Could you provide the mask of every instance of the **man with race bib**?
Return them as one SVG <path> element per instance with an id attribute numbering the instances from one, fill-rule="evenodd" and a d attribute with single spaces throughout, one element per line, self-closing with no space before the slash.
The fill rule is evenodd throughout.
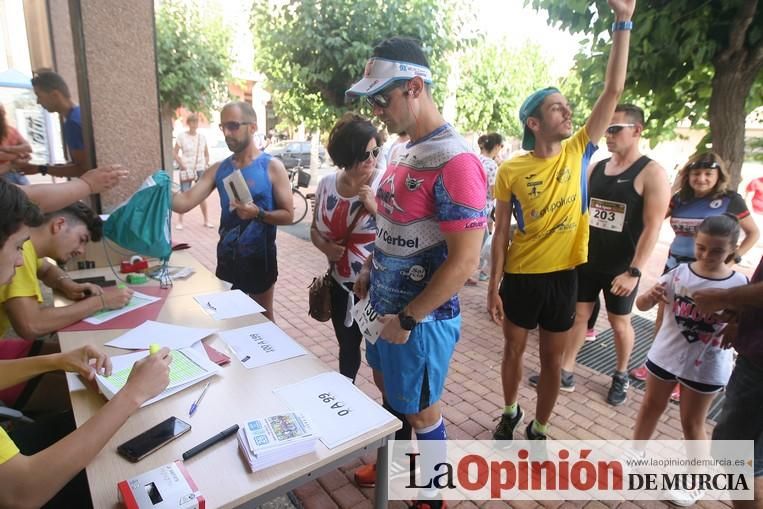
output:
<path id="1" fill-rule="evenodd" d="M 573 374 L 576 357 L 585 340 L 586 325 L 600 292 L 604 292 L 608 318 L 614 332 L 617 363 L 607 398 L 608 403 L 616 406 L 625 402 L 629 385 L 627 367 L 634 344 L 635 336 L 630 317 L 642 271 L 658 239 L 670 197 L 670 188 L 665 170 L 656 162 L 640 153 L 639 144 L 644 126 L 644 112 L 637 106 L 624 104 L 617 107 L 605 135 L 608 149 L 613 157 L 601 161 L 589 169 L 589 222 L 588 263 L 577 267 L 578 287 L 575 325 L 573 329 L 574 340 L 565 351 L 562 364 L 561 389 L 571 392 L 575 385 Z"/>

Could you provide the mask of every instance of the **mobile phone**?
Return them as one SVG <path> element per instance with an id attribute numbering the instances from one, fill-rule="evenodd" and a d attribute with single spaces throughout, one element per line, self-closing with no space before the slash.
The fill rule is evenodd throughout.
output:
<path id="1" fill-rule="evenodd" d="M 137 462 L 156 450 L 189 431 L 191 429 L 191 425 L 175 417 L 171 417 L 118 446 L 117 452 L 131 462 Z"/>

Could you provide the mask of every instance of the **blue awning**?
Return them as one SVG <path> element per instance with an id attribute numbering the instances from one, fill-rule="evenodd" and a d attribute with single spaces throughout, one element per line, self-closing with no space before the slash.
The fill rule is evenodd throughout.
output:
<path id="1" fill-rule="evenodd" d="M 21 72 L 14 69 L 9 69 L 0 73 L 0 87 L 13 88 L 32 89 L 31 76 L 28 76 Z"/>

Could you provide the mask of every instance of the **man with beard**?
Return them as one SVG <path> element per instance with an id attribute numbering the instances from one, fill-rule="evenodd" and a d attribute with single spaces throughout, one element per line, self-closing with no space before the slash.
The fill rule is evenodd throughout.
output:
<path id="1" fill-rule="evenodd" d="M 102 221 L 90 208 L 80 201 L 56 212 L 46 214 L 42 225 L 30 229 L 30 239 L 23 244 L 23 264 L 9 283 L 0 287 L 0 336 L 4 335 L 11 325 L 19 336 L 27 340 L 33 340 L 41 336 L 55 332 L 103 309 L 119 309 L 129 302 L 132 291 L 125 288 L 102 288 L 92 284 L 81 284 L 74 282 L 68 274 L 56 265 L 44 259 L 51 258 L 62 264 L 85 252 L 85 245 L 90 241 L 99 241 L 102 236 Z M 40 282 L 64 295 L 75 302 L 67 306 L 54 307 L 42 305 Z"/>
<path id="2" fill-rule="evenodd" d="M 217 247 L 217 277 L 231 283 L 234 289 L 241 289 L 266 309 L 265 316 L 273 321 L 274 285 L 278 275 L 275 242 L 277 225 L 290 224 L 293 218 L 293 204 L 290 181 L 283 163 L 269 154 L 260 151 L 252 139 L 257 129 L 256 115 L 251 105 L 245 102 L 230 102 L 222 108 L 220 128 L 224 134 L 227 145 L 233 155 L 211 166 L 190 190 L 173 195 L 172 210 L 178 213 L 184 213 L 196 207 L 217 188 L 221 201 L 220 240 Z M 235 171 L 240 171 L 249 188 L 253 199 L 252 203 L 243 203 L 236 200 L 231 201 L 222 181 Z"/>

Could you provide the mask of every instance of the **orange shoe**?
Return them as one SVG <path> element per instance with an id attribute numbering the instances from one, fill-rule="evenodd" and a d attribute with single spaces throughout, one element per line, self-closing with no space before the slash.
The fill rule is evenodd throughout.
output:
<path id="1" fill-rule="evenodd" d="M 368 488 L 374 488 L 376 483 L 376 463 L 364 465 L 355 470 L 354 475 L 355 482 L 359 487 Z"/>

